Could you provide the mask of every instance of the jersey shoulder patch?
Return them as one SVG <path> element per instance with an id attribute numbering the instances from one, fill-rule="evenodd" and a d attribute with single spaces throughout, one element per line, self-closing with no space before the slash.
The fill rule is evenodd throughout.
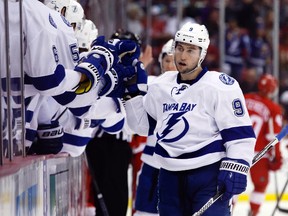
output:
<path id="1" fill-rule="evenodd" d="M 233 85 L 235 81 L 235 79 L 226 74 L 223 73 L 219 75 L 219 78 L 221 82 L 227 85 Z"/>

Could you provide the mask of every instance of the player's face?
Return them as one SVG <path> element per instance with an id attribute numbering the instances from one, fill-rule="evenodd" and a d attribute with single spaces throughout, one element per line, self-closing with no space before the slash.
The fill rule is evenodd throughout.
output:
<path id="1" fill-rule="evenodd" d="M 163 72 L 170 71 L 175 71 L 176 69 L 176 67 L 174 61 L 174 56 L 172 55 L 165 55 L 162 60 L 162 70 Z"/>
<path id="2" fill-rule="evenodd" d="M 179 72 L 184 74 L 188 73 L 193 70 L 197 66 L 200 56 L 200 47 L 193 45 L 185 43 L 182 43 L 178 42 L 175 48 L 175 63 L 176 67 Z"/>

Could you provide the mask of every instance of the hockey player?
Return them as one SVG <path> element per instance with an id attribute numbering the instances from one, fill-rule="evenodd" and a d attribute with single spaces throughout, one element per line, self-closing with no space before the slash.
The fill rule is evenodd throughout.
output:
<path id="1" fill-rule="evenodd" d="M 134 207 L 136 211 L 133 216 L 149 215 L 154 216 L 158 215 L 158 183 L 159 165 L 153 156 L 154 150 L 157 140 L 156 136 L 152 130 L 147 139 L 146 144 L 142 153 L 141 159 L 143 163 L 140 172 L 138 173 L 139 177 L 137 179 L 138 184 L 136 192 L 135 205 Z M 163 73 L 176 70 L 176 67 L 174 63 L 173 49 L 173 39 L 171 39 L 164 44 L 158 58 L 161 68 L 161 72 Z M 148 85 L 154 81 L 158 78 L 154 76 L 148 76 Z M 143 138 L 137 137 L 135 139 L 143 142 Z"/>
<path id="2" fill-rule="evenodd" d="M 85 19 L 84 19 L 82 23 L 81 28 L 79 31 L 76 31 L 76 36 L 78 43 L 80 55 L 81 57 L 81 53 L 86 52 L 90 50 L 90 45 L 95 38 L 97 38 L 98 34 L 98 30 L 96 26 L 91 20 Z"/>
<path id="3" fill-rule="evenodd" d="M 258 82 L 258 92 L 254 93 L 245 94 L 246 103 L 257 139 L 255 150 L 255 154 L 260 151 L 274 138 L 275 134 L 279 133 L 283 125 L 283 111 L 279 104 L 273 102 L 273 96 L 275 98 L 278 87 L 278 83 L 275 77 L 269 74 L 266 74 L 261 76 Z M 282 158 L 280 150 L 280 144 L 277 144 L 273 149 L 266 154 L 250 171 L 252 182 L 254 184 L 254 188 L 251 194 L 250 203 L 250 211 L 249 216 L 256 216 L 259 212 L 260 207 L 265 198 L 265 193 L 269 180 L 269 171 L 276 171 L 280 169 L 282 164 Z"/>
<path id="4" fill-rule="evenodd" d="M 230 215 L 229 203 L 233 195 L 242 193 L 247 187 L 247 176 L 254 154 L 255 136 L 248 113 L 243 95 L 237 81 L 226 74 L 208 70 L 204 67 L 202 68 L 201 64 L 205 57 L 209 43 L 209 36 L 205 25 L 186 23 L 175 35 L 175 64 L 178 71 L 165 73 L 150 85 L 146 95 L 134 97 L 126 102 L 126 110 L 128 123 L 131 129 L 140 135 L 148 135 L 148 131 L 154 126 L 157 139 L 154 155 L 160 167 L 158 183 L 159 189 L 159 202 L 158 207 L 160 215 L 170 216 L 178 216 L 191 215 L 198 210 L 212 197 L 219 191 L 224 192 L 221 200 L 213 204 L 204 214 L 212 216 L 225 216 Z"/>
<path id="5" fill-rule="evenodd" d="M 83 20 L 84 18 L 84 10 L 81 5 L 80 3 L 79 3 L 75 0 L 70 0 L 70 2 L 65 14 L 65 17 L 69 22 L 73 28 L 75 32 L 75 33 L 81 29 Z M 96 38 L 95 36 L 94 40 Z"/>
<path id="6" fill-rule="evenodd" d="M 95 179 L 98 184 L 100 192 L 101 191 L 110 216 L 126 216 L 127 212 L 129 194 L 128 185 L 128 178 L 127 174 L 132 155 L 132 152 L 129 144 L 132 134 L 130 130 L 126 130 L 125 124 L 121 133 L 115 134 L 107 133 L 100 128 L 95 136 L 88 144 L 86 150 L 87 159 L 90 161 L 90 167 L 92 173 L 95 173 Z M 111 39 L 132 40 L 137 42 L 140 51 L 141 40 L 137 35 L 131 32 L 120 29 L 111 35 Z M 97 196 L 97 191 L 93 190 L 94 194 L 95 205 L 97 206 L 96 211 L 96 215 L 105 215 Z M 121 60 L 123 64 L 127 64 L 126 59 Z M 137 62 L 138 66 L 142 62 Z M 107 170 L 111 170 L 108 173 Z"/>
<path id="7" fill-rule="evenodd" d="M 159 55 L 158 59 L 161 69 L 161 73 L 163 73 L 167 71 L 175 71 L 176 69 L 174 61 L 173 48 L 173 39 L 169 39 L 163 46 L 161 52 Z"/>

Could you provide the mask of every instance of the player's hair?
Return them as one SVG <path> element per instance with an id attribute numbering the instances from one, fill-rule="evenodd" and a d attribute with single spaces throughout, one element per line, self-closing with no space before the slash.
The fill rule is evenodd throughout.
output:
<path id="1" fill-rule="evenodd" d="M 190 44 L 195 45 L 201 48 L 200 58 L 197 65 L 199 67 L 204 59 L 206 55 L 208 47 L 210 43 L 209 35 L 207 30 L 205 26 L 197 24 L 198 23 L 187 22 L 182 26 L 180 30 L 176 32 L 175 37 L 175 43 L 180 42 L 186 43 Z"/>

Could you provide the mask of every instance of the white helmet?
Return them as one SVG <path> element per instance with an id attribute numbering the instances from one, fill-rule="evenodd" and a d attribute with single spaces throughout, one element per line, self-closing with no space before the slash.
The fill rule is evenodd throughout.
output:
<path id="1" fill-rule="evenodd" d="M 197 66 L 200 66 L 206 55 L 209 44 L 210 43 L 208 31 L 204 25 L 200 25 L 196 23 L 187 22 L 182 26 L 180 30 L 176 32 L 175 37 L 175 42 L 181 42 L 190 44 L 198 46 L 202 48 L 199 61 Z"/>
<path id="2" fill-rule="evenodd" d="M 96 39 L 98 35 L 98 29 L 97 29 L 95 24 L 90 20 L 86 19 L 84 19 L 80 30 L 78 31 L 76 31 L 76 36 L 78 43 L 79 48 L 84 48 L 89 50 L 91 45 L 92 41 Z"/>
<path id="3" fill-rule="evenodd" d="M 84 16 L 84 11 L 81 5 L 81 4 L 74 0 L 71 0 L 66 12 L 65 17 L 69 22 L 71 25 L 74 24 L 75 24 L 75 31 L 80 30 Z"/>
<path id="4" fill-rule="evenodd" d="M 56 11 L 61 13 L 61 12 L 63 8 L 64 7 L 68 8 L 70 1 L 71 0 L 44 0 L 44 4 L 50 8 L 54 10 L 56 10 Z"/>
<path id="5" fill-rule="evenodd" d="M 163 46 L 161 51 L 158 57 L 158 60 L 160 64 L 161 65 L 163 57 L 164 54 L 171 55 L 173 55 L 173 48 L 174 42 L 173 44 L 174 40 L 172 39 L 170 39 L 170 40 L 166 42 Z"/>

